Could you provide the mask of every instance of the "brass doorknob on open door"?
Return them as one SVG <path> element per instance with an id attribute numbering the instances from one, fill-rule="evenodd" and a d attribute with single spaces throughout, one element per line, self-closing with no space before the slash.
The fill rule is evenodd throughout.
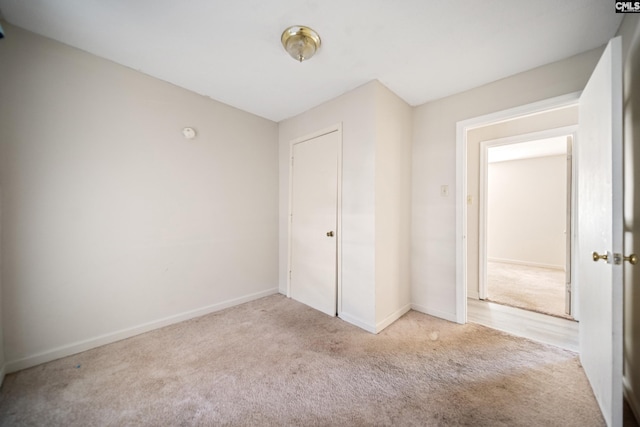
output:
<path id="1" fill-rule="evenodd" d="M 601 255 L 594 251 L 592 254 L 592 258 L 594 262 L 601 260 L 607 261 L 608 260 L 608 256 L 607 253 L 605 253 Z"/>
<path id="2" fill-rule="evenodd" d="M 333 237 L 334 235 L 333 231 L 330 231 L 325 234 L 329 237 Z"/>
<path id="3" fill-rule="evenodd" d="M 624 261 L 626 261 L 633 265 L 638 264 L 639 259 L 636 254 L 632 254 L 628 256 L 622 256 L 622 254 L 614 253 L 613 256 L 613 264 L 620 265 Z M 592 253 L 592 258 L 594 262 L 601 260 L 608 261 L 608 254 L 604 254 L 600 255 L 597 251 Z"/>

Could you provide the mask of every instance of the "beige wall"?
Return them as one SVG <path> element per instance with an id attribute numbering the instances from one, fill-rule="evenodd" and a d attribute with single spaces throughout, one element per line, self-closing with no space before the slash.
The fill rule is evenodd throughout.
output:
<path id="1" fill-rule="evenodd" d="M 456 173 L 456 122 L 582 90 L 603 49 L 596 49 L 591 51 L 452 96 L 424 104 L 414 110 L 412 181 L 412 242 L 411 257 L 412 305 L 415 309 L 447 319 L 456 321 L 456 197 L 455 193 Z M 440 195 L 440 185 L 449 185 L 450 195 L 444 198 Z"/>
<path id="2" fill-rule="evenodd" d="M 409 213 L 411 108 L 377 81 L 373 81 L 295 117 L 279 122 L 280 153 L 280 291 L 285 294 L 288 256 L 289 155 L 291 141 L 342 122 L 343 138 L 341 269 L 341 318 L 372 332 L 378 332 L 409 308 Z"/>
<path id="3" fill-rule="evenodd" d="M 640 176 L 637 172 L 640 168 L 640 98 L 640 16 L 633 14 L 627 14 L 618 33 L 622 36 L 624 68 L 624 165 L 625 241 L 625 255 L 633 253 L 640 254 L 640 224 L 635 218 L 640 215 Z M 624 371 L 625 393 L 638 419 L 640 419 L 640 338 L 640 267 L 625 263 L 624 314 L 624 350 L 625 364 Z"/>
<path id="4" fill-rule="evenodd" d="M 566 251 L 566 212 L 567 194 L 566 181 L 567 160 L 566 155 L 556 155 L 491 163 L 488 164 L 487 221 L 487 255 L 489 260 L 560 269 L 565 269 Z"/>
<path id="5" fill-rule="evenodd" d="M 412 108 L 391 91 L 379 83 L 377 87 L 375 185 L 375 230 L 376 330 L 381 330 L 397 318 L 399 314 L 406 312 L 410 306 L 410 240 L 411 150 L 411 130 Z"/>
<path id="6" fill-rule="evenodd" d="M 5 352 L 9 370 L 17 369 L 277 291 L 277 124 L 241 111 L 40 36 L 6 25 L 7 36 L 0 44 L 0 184 L 2 188 L 2 311 Z M 195 126 L 199 137 L 186 141 L 180 132 L 184 126 Z"/>

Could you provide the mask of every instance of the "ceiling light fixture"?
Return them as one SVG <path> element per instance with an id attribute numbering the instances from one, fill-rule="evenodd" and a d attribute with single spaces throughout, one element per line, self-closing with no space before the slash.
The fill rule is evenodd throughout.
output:
<path id="1" fill-rule="evenodd" d="M 290 55 L 292 57 L 300 62 L 309 59 L 314 55 L 321 45 L 321 41 L 319 36 L 313 29 L 303 26 L 291 26 L 282 33 L 281 41 L 285 49 Z"/>

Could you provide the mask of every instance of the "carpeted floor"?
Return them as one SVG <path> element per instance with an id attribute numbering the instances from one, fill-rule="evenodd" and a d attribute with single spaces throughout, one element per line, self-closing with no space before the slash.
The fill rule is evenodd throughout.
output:
<path id="1" fill-rule="evenodd" d="M 7 376 L 0 392 L 0 426 L 186 426 L 190 425 L 325 426 L 603 426 L 604 422 L 575 353 L 505 334 L 476 324 L 458 325 L 412 311 L 376 336 L 279 295 L 275 295 L 68 357 Z"/>
<path id="2" fill-rule="evenodd" d="M 573 318 L 565 313 L 565 272 L 561 270 L 497 262 L 487 262 L 487 299 L 493 302 L 504 304 L 528 310 L 568 318 Z"/>

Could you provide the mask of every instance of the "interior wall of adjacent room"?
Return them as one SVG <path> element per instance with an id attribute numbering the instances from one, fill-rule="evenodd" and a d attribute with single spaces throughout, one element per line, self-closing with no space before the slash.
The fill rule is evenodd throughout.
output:
<path id="1" fill-rule="evenodd" d="M 640 254 L 640 224 L 635 219 L 640 210 L 640 172 L 640 124 L 640 15 L 627 13 L 617 34 L 622 36 L 624 71 L 624 173 L 625 237 L 624 246 L 625 256 L 632 253 Z M 637 418 L 640 419 L 640 338 L 640 268 L 625 262 L 624 279 L 624 375 L 625 394 Z"/>
<path id="2" fill-rule="evenodd" d="M 455 95 L 427 103 L 414 109 L 412 162 L 412 245 L 411 254 L 412 308 L 454 321 L 456 317 L 456 196 L 453 190 L 444 198 L 440 193 L 441 184 L 454 190 L 456 182 L 456 122 L 582 90 L 595 66 L 603 49 L 599 48 L 557 62 L 546 65 Z M 473 250 L 470 240 L 467 245 Z M 474 159 L 467 159 L 469 165 Z"/>
<path id="3" fill-rule="evenodd" d="M 17 369 L 250 299 L 277 292 L 277 124 L 228 106 L 100 58 L 6 24 L 6 37 L 0 44 L 0 182 L 2 186 L 2 268 L 4 344 L 8 366 Z M 181 132 L 186 125 L 196 128 L 198 137 L 186 141 Z"/>
<path id="4" fill-rule="evenodd" d="M 578 105 L 567 107 L 490 125 L 470 130 L 467 136 L 467 193 L 471 199 L 471 203 L 467 205 L 467 287 L 469 297 L 478 298 L 479 286 L 480 228 L 480 151 L 480 142 L 568 126 L 577 125 L 578 121 Z"/>
<path id="5" fill-rule="evenodd" d="M 487 254 L 488 260 L 564 270 L 566 257 L 566 234 L 567 164 L 566 155 L 547 156 L 489 163 L 487 169 Z"/>

